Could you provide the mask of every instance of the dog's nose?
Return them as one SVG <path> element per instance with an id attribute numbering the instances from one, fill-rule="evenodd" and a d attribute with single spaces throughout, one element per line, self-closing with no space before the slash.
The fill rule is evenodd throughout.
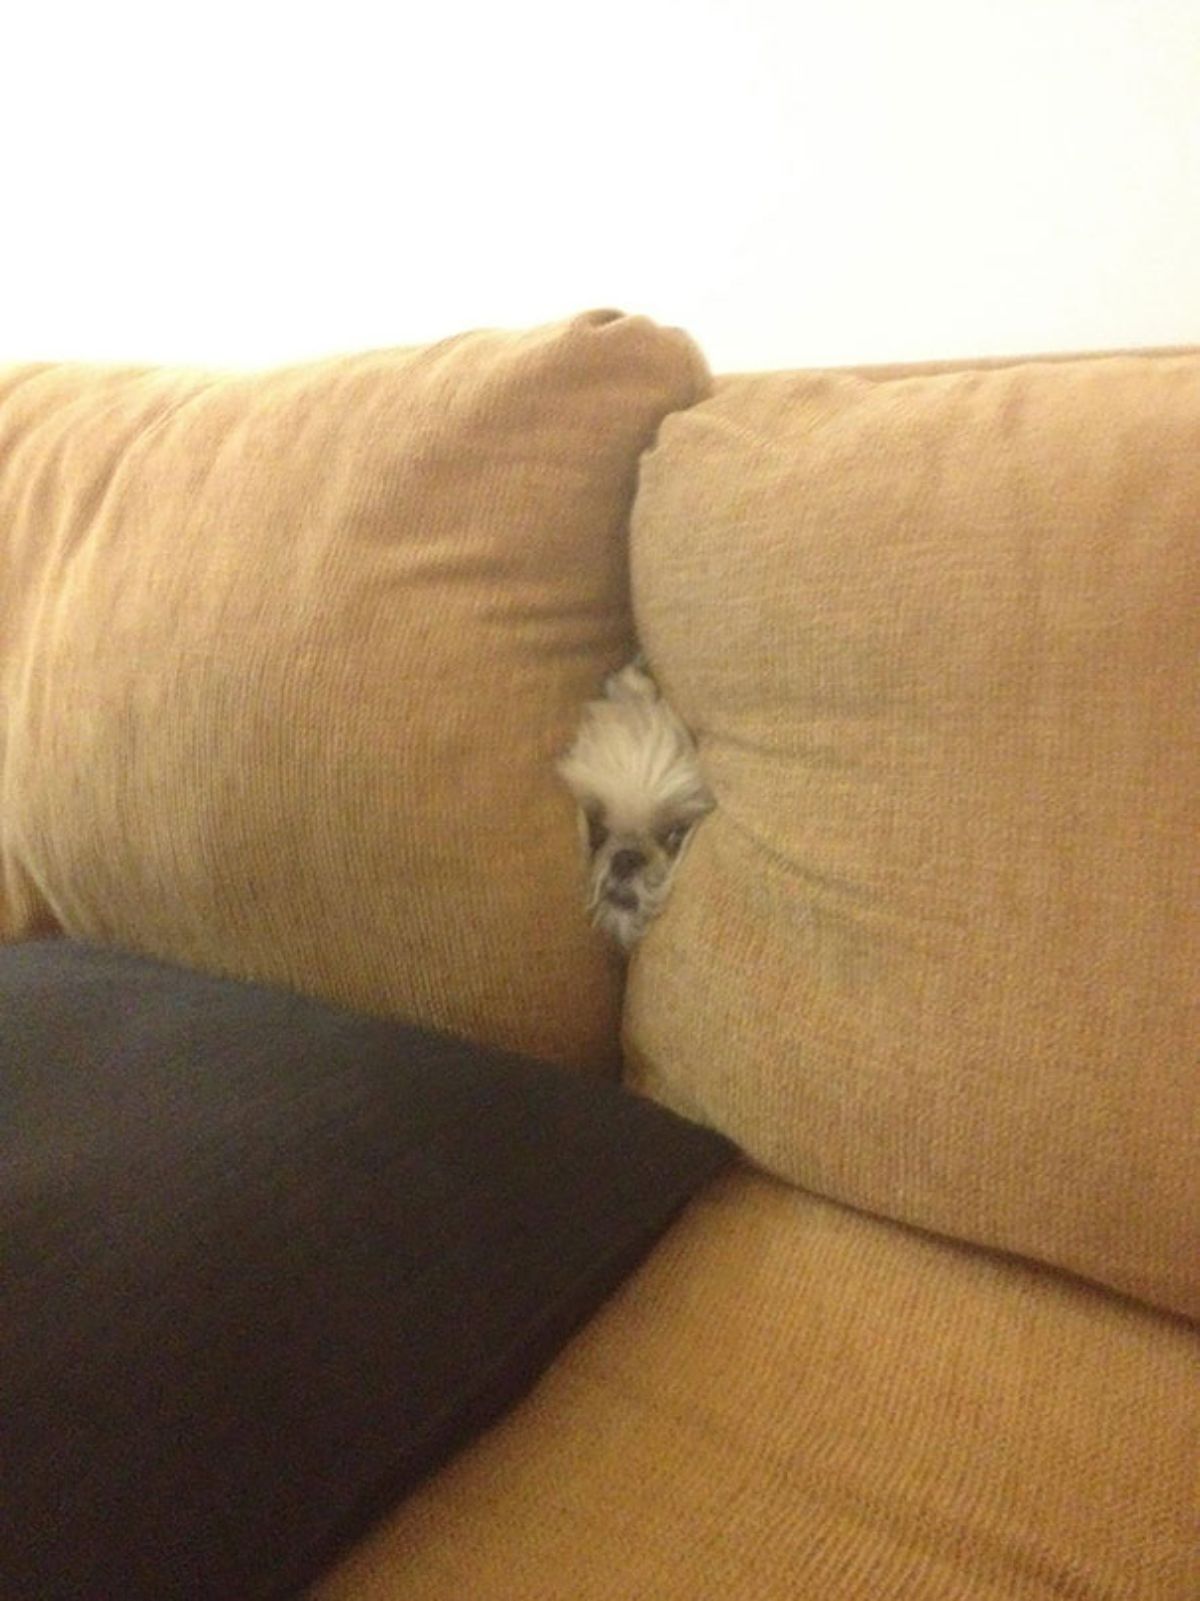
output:
<path id="1" fill-rule="evenodd" d="M 624 881 L 636 874 L 645 864 L 646 858 L 642 852 L 631 848 L 623 848 L 613 854 L 609 867 L 610 876 L 615 880 Z"/>

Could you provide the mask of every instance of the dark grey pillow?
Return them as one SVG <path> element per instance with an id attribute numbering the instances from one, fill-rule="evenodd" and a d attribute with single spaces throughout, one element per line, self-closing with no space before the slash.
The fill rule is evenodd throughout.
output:
<path id="1" fill-rule="evenodd" d="M 0 949 L 0 1196 L 4 1249 L 0 1320 L 0 1593 L 9 1601 L 239 1601 L 292 1594 L 312 1581 L 345 1544 L 529 1386 L 573 1331 L 637 1263 L 691 1195 L 729 1158 L 725 1141 L 613 1085 L 391 1022 L 353 1016 L 285 992 L 238 984 L 63 941 Z"/>

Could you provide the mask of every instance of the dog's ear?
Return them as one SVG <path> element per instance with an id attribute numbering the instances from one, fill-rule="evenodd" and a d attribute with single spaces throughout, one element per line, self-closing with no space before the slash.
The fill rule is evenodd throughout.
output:
<path id="1" fill-rule="evenodd" d="M 644 657 L 640 657 L 608 677 L 604 686 L 604 694 L 609 700 L 628 703 L 640 701 L 652 702 L 660 698 L 657 686 L 644 667 Z"/>

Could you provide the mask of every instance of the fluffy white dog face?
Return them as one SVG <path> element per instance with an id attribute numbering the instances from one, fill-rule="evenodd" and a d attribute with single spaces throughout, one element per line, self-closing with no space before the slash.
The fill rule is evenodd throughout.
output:
<path id="1" fill-rule="evenodd" d="M 664 905 L 675 870 L 694 827 L 715 802 L 702 779 L 692 738 L 644 668 L 636 661 L 607 679 L 603 697 L 587 703 L 574 743 L 557 768 L 578 802 L 581 838 L 587 858 L 588 908 L 595 922 L 628 951 Z"/>

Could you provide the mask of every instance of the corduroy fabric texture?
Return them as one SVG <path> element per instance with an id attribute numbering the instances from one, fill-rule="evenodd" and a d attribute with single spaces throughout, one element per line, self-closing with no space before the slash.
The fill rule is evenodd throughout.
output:
<path id="1" fill-rule="evenodd" d="M 1200 1591 L 1200 1337 L 1191 1325 L 1043 1269 L 907 1232 L 739 1169 L 710 1187 L 511 1415 L 451 1464 L 314 1589 L 314 1601 L 631 1601 L 1116 1601 L 1192 1601 Z"/>
<path id="2" fill-rule="evenodd" d="M 633 592 L 641 635 L 667 692 L 696 731 L 719 808 L 698 833 L 665 915 L 634 960 L 625 1031 L 635 1083 L 671 1105 L 724 1129 L 768 1170 L 870 1211 L 1051 1262 L 1168 1308 L 1200 1314 L 1200 357 L 1103 359 L 873 382 L 850 374 L 752 376 L 722 382 L 712 400 L 669 422 L 644 465 L 633 530 Z"/>
<path id="3" fill-rule="evenodd" d="M 615 1066 L 619 971 L 581 911 L 572 805 L 551 770 L 587 694 L 628 649 L 627 521 L 639 457 L 665 414 L 707 391 L 704 362 L 686 336 L 641 319 L 602 311 L 524 334 L 472 333 L 429 348 L 374 353 L 255 376 L 57 366 L 8 369 L 0 378 L 0 938 L 54 929 L 234 976 L 281 982 L 341 1003 L 452 1029 L 475 1039 L 571 1064 Z"/>

